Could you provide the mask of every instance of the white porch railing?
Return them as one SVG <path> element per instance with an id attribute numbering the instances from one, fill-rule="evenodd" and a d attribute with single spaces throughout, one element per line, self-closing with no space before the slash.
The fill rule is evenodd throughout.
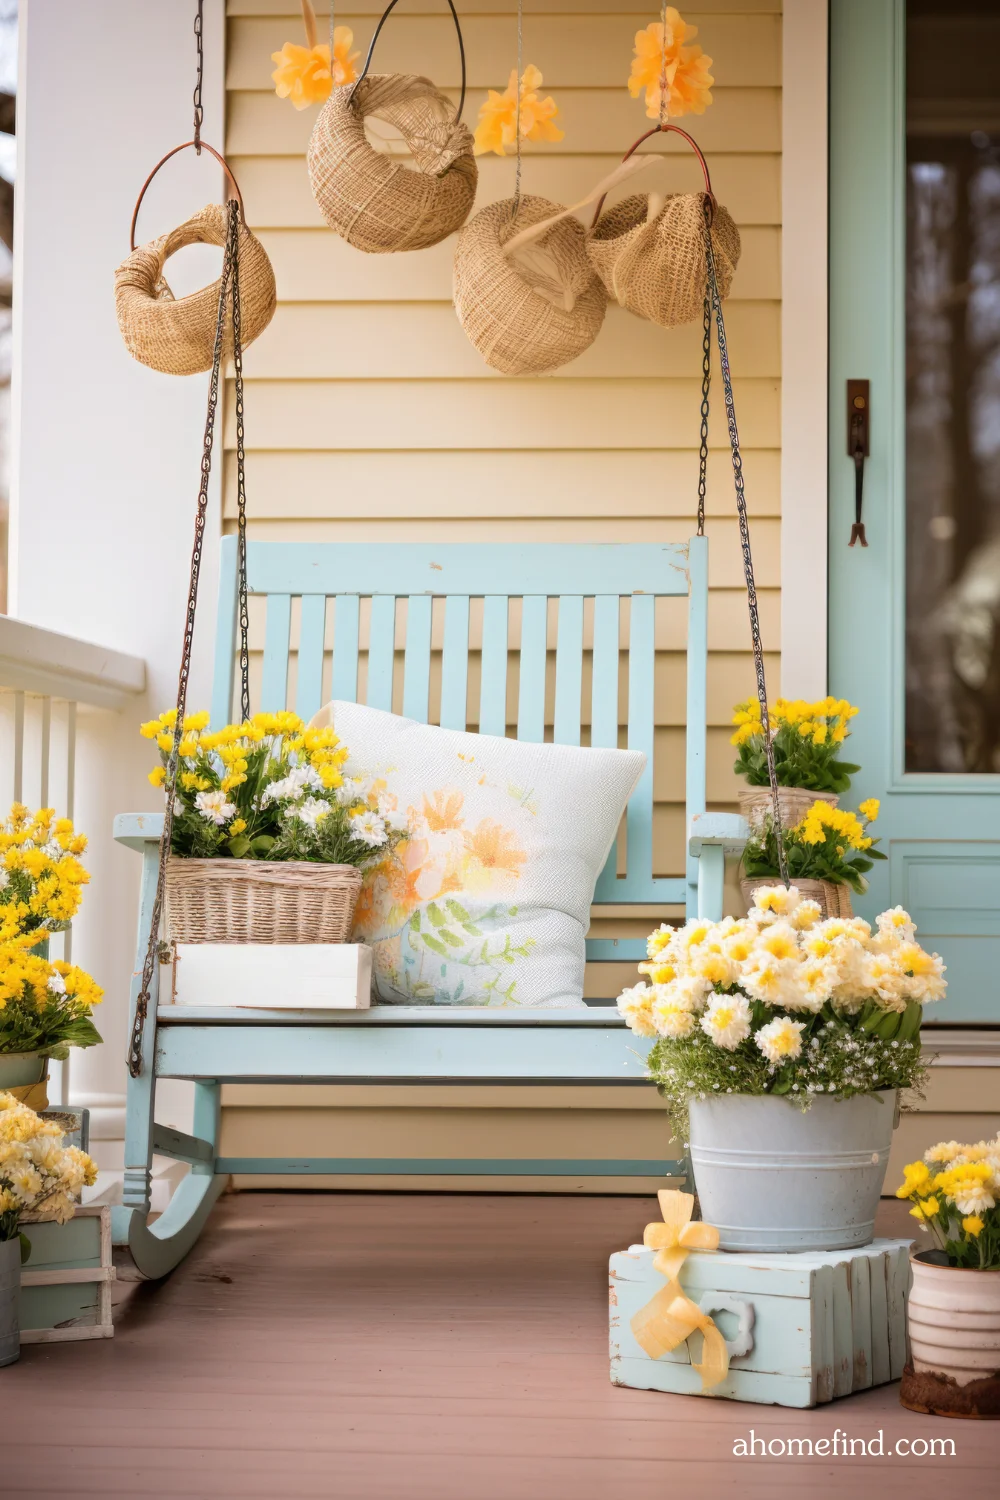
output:
<path id="1" fill-rule="evenodd" d="M 122 776 L 116 753 L 132 730 L 117 720 L 117 714 L 143 694 L 146 682 L 145 662 L 140 658 L 37 627 L 21 620 L 0 616 L 0 818 L 4 817 L 11 801 L 23 801 L 34 807 L 53 806 L 59 816 L 76 817 L 79 808 L 86 809 L 87 822 L 80 825 L 91 837 L 91 850 L 99 866 L 105 862 L 111 848 L 110 819 L 103 812 Z M 54 1103 L 68 1104 L 71 1096 L 68 1064 L 53 1064 L 50 1094 Z M 94 962 L 94 953 L 107 948 L 107 925 L 96 921 L 87 956 L 102 983 L 104 965 Z M 53 939 L 54 955 L 69 960 L 73 945 L 72 930 Z M 84 921 L 102 897 L 93 887 L 86 898 Z M 81 745 L 94 741 L 95 752 L 80 756 Z M 90 822 L 95 813 L 106 828 Z"/>

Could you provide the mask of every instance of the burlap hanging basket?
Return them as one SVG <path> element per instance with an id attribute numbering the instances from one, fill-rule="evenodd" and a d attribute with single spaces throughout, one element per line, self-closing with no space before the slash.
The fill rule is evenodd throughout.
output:
<path id="1" fill-rule="evenodd" d="M 798 891 L 802 899 L 816 901 L 820 907 L 823 918 L 849 918 L 853 916 L 850 888 L 845 884 L 809 879 L 795 879 L 792 883 Z M 740 887 L 748 909 L 754 904 L 754 892 L 763 887 L 773 887 L 781 883 L 779 877 L 775 875 L 740 879 Z"/>
<path id="2" fill-rule="evenodd" d="M 437 244 L 462 226 L 471 211 L 479 178 L 472 134 L 455 114 L 454 103 L 427 78 L 406 74 L 364 76 L 354 89 L 335 88 L 318 118 L 309 143 L 307 162 L 313 195 L 325 222 L 359 251 L 382 253 L 421 249 Z M 375 149 L 365 133 L 365 118 L 374 116 L 399 130 L 412 156 L 412 165 Z"/>
<path id="3" fill-rule="evenodd" d="M 188 375 L 211 370 L 218 312 L 219 280 L 183 298 L 175 298 L 163 274 L 166 258 L 188 244 L 201 243 L 223 246 L 226 240 L 227 210 L 218 204 L 209 204 L 181 225 L 157 239 L 133 250 L 115 272 L 115 299 L 118 322 L 126 347 L 136 360 L 165 374 Z M 239 246 L 239 279 L 241 310 L 241 342 L 244 349 L 268 326 L 277 304 L 274 273 L 263 247 L 241 220 Z M 232 320 L 230 307 L 226 333 L 226 353 L 232 351 Z"/>
<path id="4" fill-rule="evenodd" d="M 540 197 L 522 196 L 515 210 L 515 200 L 504 200 L 482 209 L 459 234 L 454 265 L 454 304 L 463 329 L 489 365 L 505 375 L 538 374 L 559 368 L 582 354 L 596 338 L 604 319 L 607 302 L 605 291 L 586 258 L 584 228 L 575 218 L 564 218 L 512 256 L 505 255 L 503 246 L 521 231 L 563 212 L 560 206 Z"/>
<path id="5" fill-rule="evenodd" d="M 706 287 L 705 200 L 703 193 L 671 194 L 653 218 L 648 220 L 649 199 L 643 195 L 631 195 L 602 214 L 587 235 L 587 251 L 592 265 L 611 298 L 630 311 L 666 329 L 694 321 L 702 317 Z M 727 298 L 740 255 L 740 237 L 736 225 L 724 207 L 715 204 L 711 233 L 720 297 Z"/>
<path id="6" fill-rule="evenodd" d="M 343 943 L 348 940 L 362 883 L 362 872 L 351 866 L 292 861 L 287 862 L 169 857 L 165 877 L 166 928 L 169 941 L 185 943 Z"/>

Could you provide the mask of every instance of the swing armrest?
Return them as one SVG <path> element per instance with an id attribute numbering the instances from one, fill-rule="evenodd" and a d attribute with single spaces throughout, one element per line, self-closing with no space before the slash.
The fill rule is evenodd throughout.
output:
<path id="1" fill-rule="evenodd" d="M 703 849 L 721 846 L 725 854 L 740 855 L 746 843 L 749 829 L 746 820 L 740 815 L 709 812 L 695 815 L 690 822 L 689 853 L 696 858 L 701 856 Z"/>
<path id="2" fill-rule="evenodd" d="M 158 843 L 162 835 L 163 823 L 163 813 L 127 813 L 117 815 L 114 820 L 113 833 L 115 841 L 141 854 L 152 843 Z"/>

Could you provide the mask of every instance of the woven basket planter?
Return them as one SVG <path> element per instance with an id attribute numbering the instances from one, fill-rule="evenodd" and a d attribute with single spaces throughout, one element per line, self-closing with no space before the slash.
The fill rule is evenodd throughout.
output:
<path id="1" fill-rule="evenodd" d="M 603 213 L 586 237 L 587 253 L 610 298 L 637 315 L 667 329 L 702 318 L 706 286 L 704 194 L 671 194 L 655 217 L 647 223 L 648 199 L 643 195 L 630 196 Z M 711 234 L 719 292 L 724 300 L 728 295 L 741 252 L 738 228 L 721 204 L 715 208 Z"/>
<path id="2" fill-rule="evenodd" d="M 186 245 L 198 242 L 222 246 L 226 243 L 227 210 L 211 203 L 183 224 L 155 240 L 136 248 L 115 271 L 115 298 L 117 319 L 126 347 L 136 360 L 163 373 L 185 375 L 208 371 L 212 368 L 220 288 L 219 280 L 186 297 L 175 299 L 162 273 L 168 257 Z M 248 346 L 269 324 L 277 304 L 274 272 L 262 245 L 241 221 L 239 245 L 242 348 Z M 227 317 L 225 352 L 232 354 L 231 304 Z"/>
<path id="3" fill-rule="evenodd" d="M 522 196 L 515 216 L 513 199 L 494 203 L 479 211 L 459 235 L 454 266 L 454 302 L 461 327 L 489 365 L 506 375 L 538 374 L 559 368 L 583 353 L 595 339 L 603 323 L 607 304 L 605 291 L 586 258 L 584 227 L 574 218 L 563 219 L 509 258 L 502 247 L 516 234 L 561 212 L 560 206 L 540 197 Z"/>
<path id="4" fill-rule="evenodd" d="M 838 795 L 793 787 L 778 787 L 779 809 L 784 829 L 789 830 L 797 825 L 815 802 L 822 801 L 833 807 L 838 805 Z M 738 795 L 740 811 L 752 828 L 761 828 L 767 815 L 772 813 L 772 798 L 770 787 L 747 787 L 740 790 Z"/>
<path id="5" fill-rule="evenodd" d="M 182 943 L 343 943 L 348 941 L 362 884 L 362 872 L 351 866 L 315 863 L 170 857 L 166 869 L 166 924 L 169 940 Z"/>
<path id="6" fill-rule="evenodd" d="M 430 80 L 405 73 L 364 77 L 354 89 L 335 88 L 317 120 L 309 144 L 307 161 L 313 196 L 326 223 L 354 247 L 371 254 L 421 249 L 437 244 L 463 225 L 473 205 L 478 179 L 472 134 L 462 122 L 454 120 L 454 105 Z M 410 165 L 373 148 L 365 132 L 365 117 L 375 116 L 400 130 L 414 160 Z"/>
<path id="7" fill-rule="evenodd" d="M 797 879 L 792 882 L 802 898 L 815 901 L 819 904 L 823 918 L 841 917 L 848 918 L 853 916 L 850 888 L 844 884 L 808 879 Z M 758 876 L 751 878 L 740 878 L 740 887 L 748 909 L 753 905 L 755 891 L 763 887 L 773 887 L 781 883 L 778 876 Z"/>

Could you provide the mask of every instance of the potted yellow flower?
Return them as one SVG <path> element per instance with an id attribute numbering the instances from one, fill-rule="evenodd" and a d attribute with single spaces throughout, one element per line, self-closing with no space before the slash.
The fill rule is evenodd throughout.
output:
<path id="1" fill-rule="evenodd" d="M 245 722 L 210 731 L 208 713 L 194 713 L 183 720 L 166 885 L 167 931 L 176 942 L 346 942 L 366 867 L 384 857 L 399 836 L 381 788 L 371 781 L 345 777 L 341 769 L 349 754 L 332 727 L 309 728 L 294 713 L 258 713 Z M 174 740 L 175 710 L 141 726 L 141 734 L 156 741 L 162 762 L 148 777 L 154 786 L 164 786 Z"/>
<path id="2" fill-rule="evenodd" d="M 912 1282 L 907 1311 L 910 1357 L 903 1374 L 900 1393 L 902 1404 L 915 1411 L 958 1417 L 1000 1417 L 1000 1138 L 975 1143 L 941 1142 L 928 1150 L 923 1159 L 908 1164 L 896 1196 L 914 1201 L 911 1213 L 934 1246 L 911 1253 Z"/>
<path id="3" fill-rule="evenodd" d="M 39 1116 L 9 1092 L 0 1092 L 0 1367 L 14 1362 L 19 1356 L 18 1307 L 21 1263 L 30 1254 L 30 1246 L 20 1229 L 21 1216 L 29 1211 L 35 1216 L 63 1223 L 71 1218 L 82 1187 L 93 1185 L 98 1171 L 90 1157 L 76 1147 L 63 1147 L 63 1134 L 58 1125 Z"/>
<path id="4" fill-rule="evenodd" d="M 867 874 L 874 861 L 885 859 L 869 829 L 878 816 L 880 803 L 874 798 L 861 803 L 857 815 L 823 800 L 814 801 L 797 825 L 781 830 L 788 874 L 802 896 L 817 900 L 824 916 L 852 916 L 850 890 L 862 894 L 868 889 Z M 779 875 L 777 839 L 772 819 L 766 814 L 760 822 L 752 822 L 743 855 L 741 888 L 749 906 L 757 889 L 772 883 Z"/>
<path id="5" fill-rule="evenodd" d="M 68 928 L 80 905 L 83 887 L 90 879 L 78 856 L 86 850 L 86 837 L 76 834 L 70 819 L 56 819 L 51 808 L 33 813 L 17 802 L 0 828 L 0 1088 L 16 1090 L 23 1101 L 46 1108 L 45 1082 L 49 1058 L 65 1059 L 71 1046 L 88 1047 L 102 1040 L 91 1018 L 92 1007 L 101 1000 L 103 992 L 82 968 L 48 958 L 48 934 Z"/>
<path id="6" fill-rule="evenodd" d="M 850 779 L 861 767 L 841 759 L 842 747 L 850 732 L 849 724 L 859 710 L 846 701 L 829 697 L 815 702 L 778 698 L 769 711 L 771 733 L 782 820 L 786 828 L 798 823 L 814 801 L 821 799 L 833 807 L 850 785 Z M 752 826 L 761 824 L 771 807 L 768 768 L 759 703 L 755 698 L 736 705 L 732 721 L 735 727 L 731 740 L 738 752 L 733 771 L 748 784 L 739 794 L 741 810 Z"/>
<path id="7" fill-rule="evenodd" d="M 649 1073 L 670 1105 L 674 1132 L 686 1140 L 705 1219 L 720 1228 L 722 1249 L 781 1251 L 841 1249 L 870 1242 L 901 1090 L 919 1083 L 923 1075 L 920 1036 L 923 1007 L 945 995 L 944 965 L 917 943 L 914 924 L 900 907 L 880 915 L 875 931 L 861 918 L 823 920 L 819 906 L 792 887 L 760 888 L 747 919 L 691 920 L 680 928 L 663 925 L 648 938 L 643 981 L 620 995 L 618 1008 L 636 1034 L 656 1040 L 647 1057 Z"/>

